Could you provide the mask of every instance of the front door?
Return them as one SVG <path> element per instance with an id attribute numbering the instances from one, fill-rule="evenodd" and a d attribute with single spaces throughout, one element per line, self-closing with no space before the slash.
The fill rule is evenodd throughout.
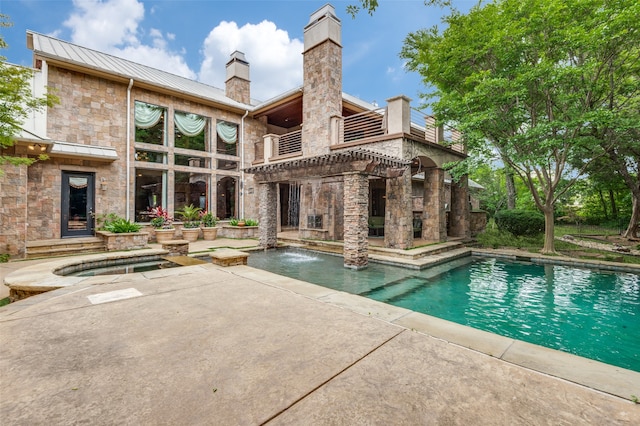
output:
<path id="1" fill-rule="evenodd" d="M 95 190 L 94 183 L 95 177 L 93 173 L 73 172 L 62 172 L 61 221 L 61 233 L 62 237 L 77 237 L 94 235 L 94 210 Z"/>

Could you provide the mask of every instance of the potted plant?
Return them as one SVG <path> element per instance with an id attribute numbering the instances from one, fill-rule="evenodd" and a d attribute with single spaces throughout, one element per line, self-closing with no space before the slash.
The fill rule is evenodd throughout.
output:
<path id="1" fill-rule="evenodd" d="M 202 211 L 200 219 L 202 224 L 203 240 L 216 240 L 218 228 L 216 227 L 218 218 L 214 216 L 211 212 Z"/>
<path id="2" fill-rule="evenodd" d="M 175 231 L 173 227 L 173 219 L 166 210 L 161 207 L 155 207 L 150 210 L 151 224 L 155 231 L 156 241 L 159 243 L 174 239 Z"/>
<path id="3" fill-rule="evenodd" d="M 203 210 L 199 207 L 196 207 L 192 204 L 183 207 L 181 211 L 179 210 L 175 212 L 183 218 L 183 223 L 182 234 L 184 239 L 190 242 L 194 242 L 198 239 L 200 231 L 199 224 L 200 226 L 200 212 Z"/>

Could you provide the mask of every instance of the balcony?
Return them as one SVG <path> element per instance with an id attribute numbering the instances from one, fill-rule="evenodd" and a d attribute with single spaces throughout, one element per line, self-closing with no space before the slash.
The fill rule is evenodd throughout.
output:
<path id="1" fill-rule="evenodd" d="M 330 146 L 335 149 L 341 145 L 354 146 L 394 139 L 408 137 L 414 140 L 432 144 L 444 145 L 453 150 L 465 154 L 465 146 L 459 142 L 462 135 L 458 130 L 445 126 L 436 126 L 433 117 L 409 106 L 409 99 L 403 96 L 389 99 L 387 107 L 363 112 L 343 117 L 335 116 L 331 118 L 331 127 L 336 131 L 330 135 Z M 301 129 L 283 134 L 269 134 L 264 136 L 264 140 L 254 143 L 255 163 L 281 160 L 303 155 L 302 134 Z"/>

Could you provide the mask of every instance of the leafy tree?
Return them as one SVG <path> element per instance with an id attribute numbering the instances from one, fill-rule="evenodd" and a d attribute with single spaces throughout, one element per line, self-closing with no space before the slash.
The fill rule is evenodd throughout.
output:
<path id="1" fill-rule="evenodd" d="M 7 153 L 7 148 L 13 147 L 15 137 L 21 129 L 23 121 L 27 118 L 30 113 L 51 106 L 58 100 L 52 93 L 40 98 L 34 97 L 31 88 L 31 81 L 33 70 L 8 64 L 4 56 L 0 56 L 0 167 L 7 163 L 15 165 L 25 164 L 29 165 L 36 161 L 36 158 L 18 157 Z M 6 15 L 0 14 L 0 27 L 7 27 L 12 26 Z M 0 35 L 0 49 L 7 48 L 7 44 Z M 42 154 L 38 159 L 47 159 Z"/>
<path id="2" fill-rule="evenodd" d="M 640 44 L 637 18 L 640 14 L 640 5 L 634 0 L 497 0 L 491 4 L 474 6 L 466 16 L 454 10 L 444 20 L 448 27 L 441 32 L 437 27 L 408 34 L 401 55 L 408 60 L 408 68 L 421 74 L 425 84 L 434 90 L 424 96 L 441 123 L 451 123 L 462 132 L 469 152 L 478 153 L 492 147 L 527 186 L 538 208 L 545 216 L 545 237 L 542 253 L 554 253 L 554 209 L 557 202 L 581 176 L 592 161 L 613 150 L 619 138 L 602 136 L 624 134 L 640 124 L 637 110 L 628 107 L 632 102 L 621 105 L 609 100 L 630 93 L 639 81 L 630 74 L 638 59 L 632 54 Z M 459 172 L 464 173 L 464 165 L 458 165 Z M 580 164 L 573 169 L 570 163 Z"/>

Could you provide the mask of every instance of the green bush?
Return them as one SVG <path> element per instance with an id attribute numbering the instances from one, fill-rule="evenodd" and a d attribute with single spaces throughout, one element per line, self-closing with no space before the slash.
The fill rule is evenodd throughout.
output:
<path id="1" fill-rule="evenodd" d="M 7 253 L 0 253 L 0 263 L 7 263 L 9 261 L 10 257 L 11 256 Z"/>
<path id="2" fill-rule="evenodd" d="M 141 229 L 141 225 L 133 223 L 126 219 L 122 218 L 118 218 L 105 224 L 104 229 L 110 232 L 115 233 L 130 233 L 137 232 Z"/>
<path id="3" fill-rule="evenodd" d="M 544 216 L 540 213 L 535 211 L 521 210 L 504 210 L 496 213 L 495 218 L 495 222 L 499 230 L 503 231 L 507 231 L 511 233 L 515 236 L 533 236 L 544 232 L 545 224 Z"/>
<path id="4" fill-rule="evenodd" d="M 257 220 L 250 219 L 246 219 L 245 221 L 245 225 L 248 226 L 258 226 L 258 224 L 259 224 Z"/>

